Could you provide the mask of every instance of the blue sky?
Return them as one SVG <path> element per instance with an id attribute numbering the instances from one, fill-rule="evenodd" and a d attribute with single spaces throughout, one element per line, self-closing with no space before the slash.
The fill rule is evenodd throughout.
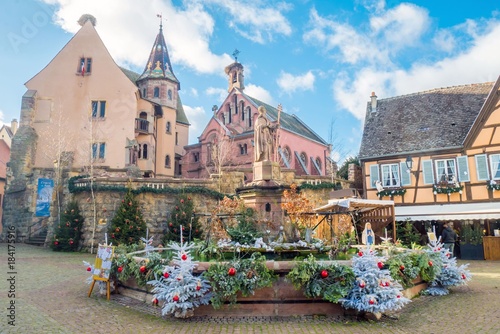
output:
<path id="1" fill-rule="evenodd" d="M 233 61 L 232 54 L 235 49 L 241 51 L 237 60 L 245 66 L 245 93 L 273 105 L 282 104 L 285 111 L 296 115 L 334 147 L 334 158 L 341 161 L 358 153 L 367 101 L 372 91 L 381 99 L 437 88 L 496 80 L 500 74 L 500 2 L 491 0 L 469 1 L 427 0 L 407 2 L 395 1 L 299 0 L 293 1 L 243 0 L 146 0 L 19 0 L 2 2 L 0 14 L 0 88 L 3 93 L 0 102 L 0 120 L 7 124 L 14 118 L 19 119 L 21 98 L 25 91 L 24 83 L 44 67 L 69 40 L 80 27 L 76 22 L 83 13 L 93 14 L 97 20 L 96 29 L 118 65 L 142 73 L 159 27 L 156 13 L 164 16 L 164 33 L 168 45 L 174 72 L 181 83 L 181 98 L 191 123 L 190 143 L 195 143 L 212 114 L 212 105 L 220 105 L 227 93 L 227 80 L 223 68 Z"/>

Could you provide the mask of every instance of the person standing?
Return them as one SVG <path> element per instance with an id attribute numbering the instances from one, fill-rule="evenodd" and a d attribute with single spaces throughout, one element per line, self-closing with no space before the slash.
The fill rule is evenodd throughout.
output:
<path id="1" fill-rule="evenodd" d="M 455 242 L 457 238 L 457 234 L 455 232 L 452 228 L 453 224 L 451 223 L 445 223 L 444 226 L 441 237 L 442 238 L 441 242 L 443 243 L 445 248 L 449 250 L 452 255 L 453 255 Z"/>

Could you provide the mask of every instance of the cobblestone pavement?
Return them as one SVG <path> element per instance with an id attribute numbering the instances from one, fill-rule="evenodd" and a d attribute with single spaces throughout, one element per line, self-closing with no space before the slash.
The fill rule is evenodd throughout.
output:
<path id="1" fill-rule="evenodd" d="M 82 263 L 83 260 L 93 263 L 95 256 L 90 254 L 77 254 L 57 253 L 47 249 L 16 243 L 14 270 L 8 267 L 8 254 L 7 245 L 3 243 L 0 247 L 0 259 L 1 273 L 0 286 L 0 333 L 173 333 L 177 334 L 192 333 L 353 333 L 500 333 L 500 261 L 469 261 L 473 279 L 468 286 L 454 288 L 448 296 L 437 297 L 425 296 L 416 298 L 401 311 L 377 322 L 339 317 L 304 317 L 282 318 L 267 317 L 229 318 L 194 318 L 183 320 L 160 317 L 158 309 L 142 303 L 135 303 L 127 298 L 113 295 L 110 302 L 96 293 L 87 298 L 89 287 L 85 282 L 89 275 Z M 10 313 L 11 301 L 15 301 L 15 327 L 8 324 Z M 15 290 L 15 298 L 9 295 L 9 290 Z"/>

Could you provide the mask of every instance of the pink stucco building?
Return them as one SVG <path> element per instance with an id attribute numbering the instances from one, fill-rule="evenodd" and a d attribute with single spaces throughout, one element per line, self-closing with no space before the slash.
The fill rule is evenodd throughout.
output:
<path id="1" fill-rule="evenodd" d="M 182 159 L 182 176 L 188 178 L 204 178 L 212 174 L 221 174 L 222 169 L 234 169 L 244 171 L 246 181 L 252 181 L 252 164 L 254 160 L 254 123 L 258 113 L 258 106 L 264 106 L 267 110 L 267 117 L 270 122 L 279 122 L 278 141 L 273 160 L 279 162 L 282 168 L 294 170 L 296 175 L 326 175 L 327 166 L 330 162 L 330 145 L 296 116 L 279 110 L 278 106 L 274 107 L 264 102 L 247 95 L 244 90 L 244 66 L 236 61 L 225 68 L 225 72 L 228 77 L 228 95 L 220 107 L 216 106 L 212 109 L 214 113 L 206 127 L 199 137 L 199 142 L 185 147 L 186 152 Z"/>

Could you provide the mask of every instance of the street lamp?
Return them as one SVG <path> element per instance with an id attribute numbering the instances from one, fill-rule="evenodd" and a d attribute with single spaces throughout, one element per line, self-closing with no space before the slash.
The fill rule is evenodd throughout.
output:
<path id="1" fill-rule="evenodd" d="M 413 161 L 411 156 L 407 156 L 406 161 L 406 167 L 407 167 L 409 171 L 411 171 L 413 166 Z"/>

